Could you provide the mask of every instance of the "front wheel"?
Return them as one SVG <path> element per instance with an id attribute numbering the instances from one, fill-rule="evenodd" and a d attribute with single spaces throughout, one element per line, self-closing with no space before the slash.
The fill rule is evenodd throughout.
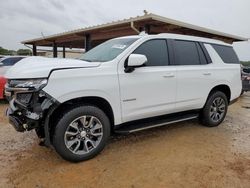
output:
<path id="1" fill-rule="evenodd" d="M 227 113 L 228 105 L 228 101 L 226 96 L 223 92 L 217 91 L 214 92 L 210 94 L 204 107 L 201 112 L 200 117 L 201 124 L 202 124 L 209 127 L 214 127 L 219 125 L 224 119 Z"/>
<path id="2" fill-rule="evenodd" d="M 109 137 L 110 133 L 110 122 L 108 118 L 104 112 L 100 109 L 94 106 L 81 106 L 72 109 L 65 113 L 59 121 L 56 127 L 53 140 L 53 144 L 57 152 L 60 156 L 66 160 L 74 162 L 78 162 L 90 159 L 92 158 L 102 151 Z"/>

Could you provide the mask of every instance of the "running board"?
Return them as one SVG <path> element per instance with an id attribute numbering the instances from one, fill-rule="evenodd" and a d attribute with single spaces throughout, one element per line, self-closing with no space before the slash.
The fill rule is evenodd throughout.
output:
<path id="1" fill-rule="evenodd" d="M 122 134 L 128 134 L 140 131 L 157 127 L 159 127 L 170 124 L 176 123 L 193 119 L 195 119 L 198 117 L 198 113 L 193 113 L 189 114 L 181 114 L 183 115 L 177 114 L 171 115 L 158 117 L 154 118 L 150 118 L 142 120 L 132 122 L 123 124 L 114 130 L 115 133 Z"/>

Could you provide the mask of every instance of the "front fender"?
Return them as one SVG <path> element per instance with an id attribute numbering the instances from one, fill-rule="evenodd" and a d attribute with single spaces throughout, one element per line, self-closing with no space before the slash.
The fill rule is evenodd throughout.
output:
<path id="1" fill-rule="evenodd" d="M 108 67 L 101 68 L 99 66 L 98 68 L 84 69 L 76 69 L 62 70 L 54 71 L 51 75 L 48 82 L 47 86 L 43 90 L 55 99 L 61 103 L 74 99 L 86 97 L 97 97 L 105 99 L 110 105 L 113 111 L 114 115 L 114 121 L 115 125 L 117 124 L 121 124 L 122 121 L 121 116 L 120 98 L 119 85 L 118 78 L 116 72 Z"/>

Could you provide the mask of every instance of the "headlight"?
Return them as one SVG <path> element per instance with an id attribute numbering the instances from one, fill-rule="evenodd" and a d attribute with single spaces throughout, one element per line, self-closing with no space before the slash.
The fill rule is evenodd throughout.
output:
<path id="1" fill-rule="evenodd" d="M 9 84 L 10 87 L 17 88 L 29 88 L 40 89 L 46 86 L 47 84 L 47 79 L 28 79 L 26 80 L 10 80 L 8 84 Z"/>

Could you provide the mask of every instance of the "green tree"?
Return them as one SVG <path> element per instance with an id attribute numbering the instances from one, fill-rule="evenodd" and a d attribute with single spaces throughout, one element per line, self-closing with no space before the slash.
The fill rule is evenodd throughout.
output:
<path id="1" fill-rule="evenodd" d="M 12 50 L 9 50 L 2 47 L 0 47 L 0 55 L 16 55 L 16 51 Z"/>
<path id="2" fill-rule="evenodd" d="M 0 47 L 0 55 L 10 55 L 9 52 L 10 51 L 4 48 Z"/>
<path id="3" fill-rule="evenodd" d="M 25 56 L 33 54 L 32 53 L 30 49 L 21 49 L 17 50 L 17 55 L 22 55 Z"/>
<path id="4" fill-rule="evenodd" d="M 241 61 L 241 64 L 244 66 L 250 66 L 250 61 Z"/>

